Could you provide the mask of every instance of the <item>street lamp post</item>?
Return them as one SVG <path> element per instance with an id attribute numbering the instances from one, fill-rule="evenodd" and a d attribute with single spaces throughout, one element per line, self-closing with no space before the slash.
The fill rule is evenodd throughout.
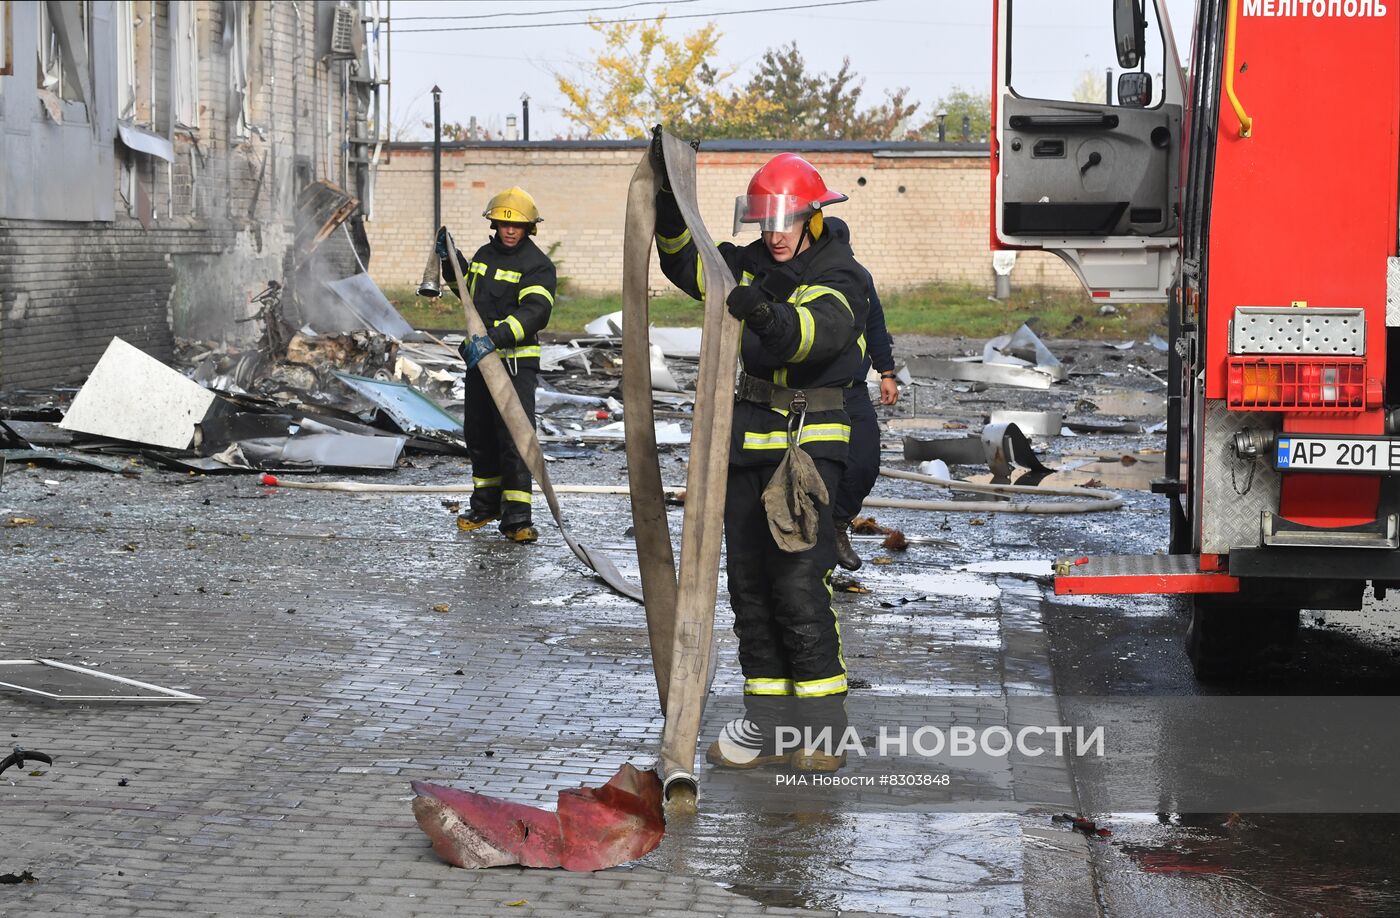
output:
<path id="1" fill-rule="evenodd" d="M 432 231 L 434 234 L 442 224 L 441 217 L 441 116 L 440 107 L 441 89 L 435 85 L 432 89 L 434 117 L 433 174 L 433 197 L 434 217 Z"/>

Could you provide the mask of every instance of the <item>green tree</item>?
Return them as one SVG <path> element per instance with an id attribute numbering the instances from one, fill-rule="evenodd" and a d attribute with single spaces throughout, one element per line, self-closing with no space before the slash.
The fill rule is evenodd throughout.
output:
<path id="1" fill-rule="evenodd" d="M 714 61 L 720 33 L 713 22 L 677 40 L 665 35 L 665 15 L 644 23 L 591 24 L 603 40 L 603 49 L 574 76 L 554 72 L 556 84 L 565 99 L 564 114 L 587 137 L 645 137 L 655 123 L 663 123 L 681 135 L 694 138 L 887 140 L 903 137 L 918 104 L 907 101 L 907 88 L 888 93 L 882 103 L 861 107 L 863 84 L 845 59 L 834 74 L 809 72 L 795 44 L 766 51 L 756 70 L 743 86 L 733 87 L 734 69 L 721 69 Z"/>
<path id="2" fill-rule="evenodd" d="M 714 124 L 719 136 L 774 139 L 890 140 L 907 133 L 906 124 L 920 106 L 907 101 L 907 87 L 887 94 L 883 102 L 862 109 L 863 82 L 852 70 L 847 58 L 834 74 L 810 72 L 795 43 L 767 50 L 741 93 L 731 95 L 726 101 L 726 111 L 736 122 Z M 757 99 L 770 104 L 757 113 L 746 110 Z"/>
<path id="3" fill-rule="evenodd" d="M 729 99 L 720 88 L 734 73 L 720 70 L 711 62 L 721 33 L 713 22 L 679 39 L 669 37 L 664 30 L 665 14 L 652 21 L 608 24 L 594 22 L 589 25 L 603 38 L 603 50 L 574 77 L 555 71 L 556 85 L 565 98 L 564 115 L 588 137 L 645 137 L 656 122 L 681 130 L 687 127 L 699 128 L 725 109 Z"/>
<path id="4" fill-rule="evenodd" d="M 990 94 L 986 92 L 974 92 L 956 85 L 949 93 L 938 100 L 929 111 L 930 117 L 918 130 L 918 135 L 921 139 L 936 140 L 938 133 L 938 113 L 945 114 L 945 139 L 950 142 L 960 142 L 962 138 L 962 120 L 965 115 L 969 120 L 969 136 L 973 142 L 989 139 L 991 129 Z"/>

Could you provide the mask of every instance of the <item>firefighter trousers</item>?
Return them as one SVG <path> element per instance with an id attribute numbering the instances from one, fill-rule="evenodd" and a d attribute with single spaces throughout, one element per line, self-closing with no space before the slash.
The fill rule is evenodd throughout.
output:
<path id="1" fill-rule="evenodd" d="M 467 371 L 465 384 L 464 430 L 472 465 L 473 485 L 470 507 L 473 514 L 500 516 L 502 531 L 508 531 L 532 523 L 531 489 L 532 481 L 528 468 L 519 455 L 479 370 Z M 535 419 L 535 394 L 538 370 L 532 367 L 519 366 L 512 376 L 516 393 L 533 427 Z"/>
<path id="2" fill-rule="evenodd" d="M 755 467 L 730 466 L 725 511 L 728 587 L 739 645 L 739 657 L 751 716 L 772 709 L 760 699 L 791 698 L 803 724 L 833 725 L 837 710 L 844 728 L 844 697 L 847 685 L 838 623 L 832 602 L 831 574 L 836 562 L 835 535 L 830 504 L 821 505 L 817 545 L 805 552 L 784 553 L 771 537 L 761 495 L 776 470 L 775 464 Z M 843 466 L 835 460 L 816 458 L 814 462 L 830 495 L 836 493 Z"/>
<path id="3" fill-rule="evenodd" d="M 863 379 L 845 391 L 845 409 L 850 418 L 851 432 L 848 462 L 843 472 L 833 503 L 833 514 L 838 526 L 849 522 L 858 514 L 865 499 L 870 493 L 879 475 L 880 453 L 880 434 L 877 416 Z"/>

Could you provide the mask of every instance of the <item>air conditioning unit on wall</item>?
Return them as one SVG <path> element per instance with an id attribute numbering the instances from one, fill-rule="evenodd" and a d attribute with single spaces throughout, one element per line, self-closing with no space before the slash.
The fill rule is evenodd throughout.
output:
<path id="1" fill-rule="evenodd" d="M 330 57 L 335 58 L 353 58 L 357 56 L 354 47 L 354 35 L 356 26 L 354 9 L 349 3 L 341 2 L 335 7 L 332 29 Z"/>

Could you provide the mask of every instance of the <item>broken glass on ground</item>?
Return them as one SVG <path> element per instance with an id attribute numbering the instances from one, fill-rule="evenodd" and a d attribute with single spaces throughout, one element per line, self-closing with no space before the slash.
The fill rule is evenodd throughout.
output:
<path id="1" fill-rule="evenodd" d="M 64 702 L 201 703 L 206 700 L 199 696 L 109 673 L 49 659 L 0 659 L 0 690 L 8 690 L 50 701 Z"/>

